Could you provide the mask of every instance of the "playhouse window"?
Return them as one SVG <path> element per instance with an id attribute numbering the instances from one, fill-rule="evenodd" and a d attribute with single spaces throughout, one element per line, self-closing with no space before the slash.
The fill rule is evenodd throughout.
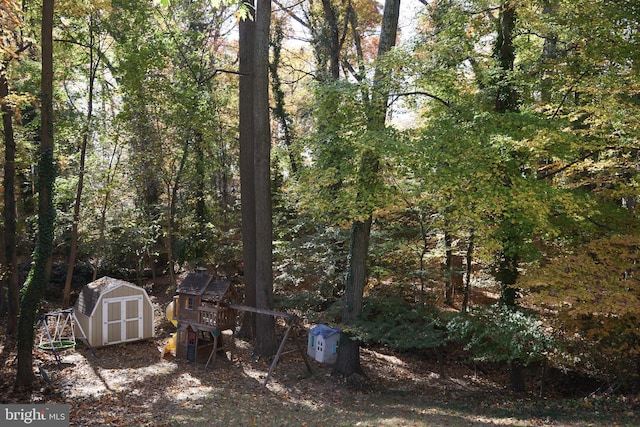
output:
<path id="1" fill-rule="evenodd" d="M 179 336 L 179 342 L 185 344 L 186 342 L 186 335 L 185 331 L 180 331 Z"/>
<path id="2" fill-rule="evenodd" d="M 185 305 L 184 308 L 188 310 L 193 310 L 194 308 L 194 298 L 191 296 L 187 297 L 186 297 L 185 301 Z"/>

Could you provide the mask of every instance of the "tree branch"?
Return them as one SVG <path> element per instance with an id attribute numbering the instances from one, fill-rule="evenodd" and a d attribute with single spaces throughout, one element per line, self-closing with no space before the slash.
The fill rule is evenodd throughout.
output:
<path id="1" fill-rule="evenodd" d="M 411 91 L 413 92 L 398 93 L 391 95 L 394 97 L 398 98 L 398 97 L 419 95 L 426 96 L 437 101 L 441 103 L 447 107 L 451 107 L 451 103 L 448 101 L 436 95 L 427 92 L 421 91 Z"/>
<path id="2" fill-rule="evenodd" d="M 574 89 L 577 84 L 581 80 L 588 74 L 590 70 L 586 70 L 576 79 L 565 93 L 560 103 L 557 107 L 553 115 L 552 115 L 551 119 L 555 119 L 559 113 L 559 112 L 561 108 L 564 104 L 569 95 Z"/>
<path id="3" fill-rule="evenodd" d="M 273 0 L 274 4 L 275 4 L 290 17 L 300 24 L 301 25 L 306 28 L 310 28 L 310 26 L 308 22 L 299 17 L 294 13 L 290 10 L 294 7 L 300 4 L 304 3 L 304 0 L 299 2 L 294 5 L 290 6 L 286 6 L 277 0 Z"/>

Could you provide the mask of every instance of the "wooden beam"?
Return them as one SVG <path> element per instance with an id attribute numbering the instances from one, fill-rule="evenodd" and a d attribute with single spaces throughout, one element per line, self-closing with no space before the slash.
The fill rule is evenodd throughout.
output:
<path id="1" fill-rule="evenodd" d="M 265 309 L 262 309 L 254 307 L 241 305 L 230 304 L 229 307 L 242 311 L 250 312 L 278 317 L 282 317 L 288 320 L 295 316 L 295 315 L 288 313 Z"/>

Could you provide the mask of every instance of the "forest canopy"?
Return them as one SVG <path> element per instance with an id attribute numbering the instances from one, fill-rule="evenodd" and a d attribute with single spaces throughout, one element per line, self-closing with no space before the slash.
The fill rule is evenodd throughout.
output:
<path id="1" fill-rule="evenodd" d="M 268 180 L 256 179 L 257 197 L 270 192 L 272 237 L 250 234 L 272 248 L 273 300 L 265 304 L 298 310 L 310 319 L 340 325 L 356 354 L 338 361 L 340 371 L 357 370 L 357 345 L 375 342 L 403 350 L 440 348 L 458 342 L 477 360 L 503 361 L 513 368 L 546 361 L 630 386 L 640 381 L 640 303 L 637 271 L 640 237 L 637 206 L 640 157 L 640 6 L 635 1 L 533 0 L 309 1 L 274 0 L 264 22 L 265 3 L 219 1 L 59 0 L 53 18 L 53 125 L 55 129 L 51 269 L 43 298 L 73 301 L 81 285 L 107 274 L 141 283 L 144 278 L 168 275 L 174 285 L 178 273 L 202 266 L 241 283 L 247 279 L 247 237 L 241 139 L 254 128 L 243 119 L 242 79 L 268 77 L 268 89 L 254 97 L 252 106 L 267 105 L 267 153 L 255 154 L 255 167 L 266 161 Z M 39 185 L 48 172 L 41 165 L 43 97 L 42 15 L 39 2 L 4 0 L 0 3 L 0 97 L 3 119 L 3 281 L 0 304 L 14 333 L 18 296 L 42 235 Z M 254 23 L 270 34 L 261 54 L 269 68 L 244 70 L 242 25 Z M 473 295 L 492 295 L 482 302 Z"/>

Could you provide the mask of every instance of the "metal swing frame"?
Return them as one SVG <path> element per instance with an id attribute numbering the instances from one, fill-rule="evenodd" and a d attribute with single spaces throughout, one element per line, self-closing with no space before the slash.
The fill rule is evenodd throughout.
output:
<path id="1" fill-rule="evenodd" d="M 81 325 L 77 320 L 72 308 L 41 314 L 37 324 L 40 328 L 40 340 L 38 347 L 43 350 L 52 352 L 57 362 L 58 368 L 61 368 L 61 362 L 59 352 L 76 347 L 76 339 L 75 328 L 77 327 L 82 334 L 81 338 L 91 350 L 94 356 L 96 355 L 94 348 L 91 346 Z M 50 328 L 53 327 L 53 335 Z"/>

